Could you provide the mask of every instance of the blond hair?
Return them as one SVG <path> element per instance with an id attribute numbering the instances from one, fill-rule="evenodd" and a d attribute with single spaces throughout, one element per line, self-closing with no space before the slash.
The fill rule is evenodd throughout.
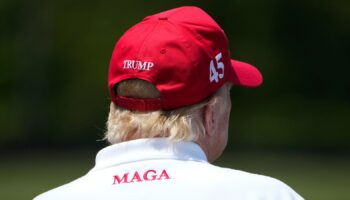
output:
<path id="1" fill-rule="evenodd" d="M 178 141 L 194 141 L 198 138 L 200 134 L 204 134 L 205 130 L 203 120 L 203 108 L 209 104 L 214 104 L 219 93 L 223 91 L 223 86 L 218 92 L 211 97 L 197 104 L 168 111 L 161 110 L 151 111 L 131 111 L 117 106 L 112 102 L 110 106 L 110 110 L 107 123 L 107 130 L 105 134 L 105 139 L 112 144 L 135 139 L 144 138 L 151 138 L 160 137 Z M 151 83 L 136 79 L 130 79 L 118 84 L 115 88 L 117 95 L 139 98 L 155 98 L 159 97 L 159 92 Z"/>

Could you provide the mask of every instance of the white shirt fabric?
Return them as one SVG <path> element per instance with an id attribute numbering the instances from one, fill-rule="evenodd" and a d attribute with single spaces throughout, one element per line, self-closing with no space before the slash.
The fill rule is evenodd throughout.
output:
<path id="1" fill-rule="evenodd" d="M 172 142 L 166 139 L 140 139 L 121 143 L 109 146 L 103 149 L 97 154 L 95 167 L 84 176 L 69 183 L 37 196 L 34 200 L 131 200 L 147 199 L 158 200 L 211 200 L 215 199 L 220 200 L 300 200 L 304 199 L 286 185 L 280 181 L 270 177 L 248 173 L 242 171 L 218 167 L 208 163 L 206 156 L 200 146 L 191 142 Z"/>

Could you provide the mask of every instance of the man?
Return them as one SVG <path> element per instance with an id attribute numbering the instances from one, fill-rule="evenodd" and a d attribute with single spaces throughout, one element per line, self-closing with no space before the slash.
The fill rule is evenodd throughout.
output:
<path id="1" fill-rule="evenodd" d="M 196 7 L 181 7 L 147 17 L 124 34 L 116 44 L 111 58 L 108 81 L 112 101 L 107 124 L 106 140 L 112 144 L 97 154 L 95 167 L 86 175 L 70 183 L 52 190 L 37 197 L 36 200 L 53 199 L 81 199 L 85 200 L 100 199 L 160 199 L 164 200 L 195 199 L 207 200 L 212 199 L 262 200 L 298 200 L 302 198 L 284 183 L 272 178 L 231 169 L 222 168 L 209 164 L 219 157 L 225 148 L 228 136 L 229 115 L 231 107 L 229 90 L 233 86 L 258 87 L 262 82 L 262 76 L 256 68 L 249 64 L 230 59 L 228 41 L 224 32 L 213 19 L 202 10 Z"/>

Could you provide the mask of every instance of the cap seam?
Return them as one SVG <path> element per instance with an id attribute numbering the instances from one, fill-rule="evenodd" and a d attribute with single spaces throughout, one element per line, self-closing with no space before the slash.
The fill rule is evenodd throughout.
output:
<path id="1" fill-rule="evenodd" d="M 136 59 L 139 59 L 140 55 L 141 54 L 143 53 L 146 45 L 145 44 L 147 40 L 154 31 L 159 24 L 159 21 L 157 24 L 152 27 L 153 28 L 144 38 L 141 45 L 140 46 L 138 53 L 137 51 Z"/>

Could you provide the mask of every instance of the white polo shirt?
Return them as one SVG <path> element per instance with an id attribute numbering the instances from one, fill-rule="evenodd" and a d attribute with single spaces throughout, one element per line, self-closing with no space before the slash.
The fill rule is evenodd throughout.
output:
<path id="1" fill-rule="evenodd" d="M 109 146 L 103 149 L 97 154 L 95 167 L 84 176 L 69 183 L 37 196 L 34 200 L 135 200 L 143 199 L 162 200 L 233 200 L 302 200 L 302 198 L 288 186 L 280 181 L 269 177 L 249 173 L 237 170 L 218 167 L 208 163 L 206 156 L 200 146 L 191 142 L 172 142 L 166 139 L 140 139 L 121 143 Z"/>

